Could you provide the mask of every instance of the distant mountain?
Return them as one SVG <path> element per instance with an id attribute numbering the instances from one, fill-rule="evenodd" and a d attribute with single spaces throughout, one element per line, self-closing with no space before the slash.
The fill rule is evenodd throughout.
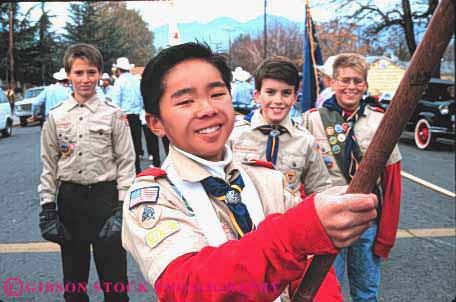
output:
<path id="1" fill-rule="evenodd" d="M 263 16 L 260 16 L 252 20 L 245 22 L 241 22 L 229 17 L 223 17 L 215 19 L 208 23 L 190 22 L 192 23 L 179 23 L 178 25 L 181 42 L 188 42 L 197 40 L 208 43 L 214 50 L 223 51 L 227 51 L 229 46 L 229 38 L 232 41 L 241 34 L 248 34 L 255 36 L 263 32 Z M 166 47 L 168 43 L 168 24 L 154 29 L 150 29 L 154 32 L 154 46 L 158 49 L 162 47 Z M 285 27 L 293 25 L 297 25 L 303 28 L 304 24 L 299 24 L 284 17 L 271 15 L 267 15 L 267 25 L 272 26 L 275 24 L 280 24 Z"/>

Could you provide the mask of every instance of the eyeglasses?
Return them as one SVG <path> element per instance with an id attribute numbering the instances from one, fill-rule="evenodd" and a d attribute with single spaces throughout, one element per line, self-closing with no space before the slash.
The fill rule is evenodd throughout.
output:
<path id="1" fill-rule="evenodd" d="M 340 81 L 341 86 L 346 87 L 344 86 L 349 86 L 352 81 L 355 86 L 360 86 L 364 84 L 365 82 L 365 80 L 360 78 L 352 77 L 354 78 L 349 77 L 345 77 L 345 78 L 336 79 L 339 83 Z"/>

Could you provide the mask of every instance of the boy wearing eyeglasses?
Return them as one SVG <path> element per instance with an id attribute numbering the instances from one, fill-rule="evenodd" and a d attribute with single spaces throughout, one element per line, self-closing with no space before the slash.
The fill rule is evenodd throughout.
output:
<path id="1" fill-rule="evenodd" d="M 349 184 L 378 127 L 383 116 L 381 108 L 366 103 L 362 98 L 368 87 L 367 78 L 368 64 L 363 56 L 350 53 L 345 53 L 337 56 L 333 65 L 333 73 L 332 86 L 335 92 L 334 96 L 326 101 L 321 108 L 309 110 L 303 114 L 303 124 L 315 137 L 332 180 L 333 185 L 337 186 Z M 373 191 L 379 200 L 379 215 L 377 221 L 351 246 L 340 251 L 334 265 L 338 279 L 342 283 L 345 272 L 345 266 L 347 269 L 351 296 L 354 301 L 377 301 L 378 292 L 380 281 L 380 257 L 387 258 L 390 251 L 394 244 L 399 220 L 401 188 L 400 164 L 401 156 L 396 145 L 386 165 L 383 173 Z"/>
<path id="2" fill-rule="evenodd" d="M 231 72 L 223 58 L 215 54 L 204 44 L 190 42 L 164 49 L 146 65 L 141 82 L 141 88 L 148 125 L 157 136 L 167 136 L 170 141 L 169 154 L 161 169 L 153 168 L 144 171 L 137 177 L 124 200 L 122 234 L 123 244 L 137 262 L 147 281 L 153 285 L 160 301 L 190 302 L 195 301 L 237 302 L 252 301 L 280 301 L 279 295 L 292 283 L 298 283 L 309 263 L 308 256 L 315 254 L 337 253 L 337 249 L 350 245 L 369 225 L 371 220 L 375 218 L 376 198 L 374 194 L 354 194 L 330 196 L 328 192 L 314 194 L 302 201 L 293 198 L 285 188 L 282 174 L 258 162 L 236 162 L 226 142 L 234 126 L 234 113 L 230 92 Z M 314 301 L 326 302 L 343 300 L 336 277 L 328 275 Z M 338 234 L 345 238 L 341 242 Z"/>

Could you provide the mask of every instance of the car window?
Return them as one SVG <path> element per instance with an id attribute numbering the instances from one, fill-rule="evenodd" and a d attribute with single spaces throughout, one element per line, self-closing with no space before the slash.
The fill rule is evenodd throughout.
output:
<path id="1" fill-rule="evenodd" d="M 8 101 L 5 93 L 1 88 L 0 90 L 0 103 L 7 103 Z"/>
<path id="2" fill-rule="evenodd" d="M 30 89 L 25 92 L 24 98 L 29 98 L 36 97 L 44 88 L 40 89 Z"/>
<path id="3" fill-rule="evenodd" d="M 427 100 L 438 101 L 447 100 L 451 98 L 451 94 L 450 90 L 452 87 L 451 85 L 441 84 L 430 83 L 426 89 L 423 95 L 423 99 Z"/>

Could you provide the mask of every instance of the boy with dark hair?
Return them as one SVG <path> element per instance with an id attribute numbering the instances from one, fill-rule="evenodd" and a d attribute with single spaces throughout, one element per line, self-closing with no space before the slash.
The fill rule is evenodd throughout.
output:
<path id="1" fill-rule="evenodd" d="M 122 237 L 124 247 L 133 255 L 146 279 L 154 286 L 160 301 L 186 302 L 193 301 L 279 301 L 279 296 L 291 282 L 300 280 L 306 267 L 308 254 L 337 253 L 337 248 L 349 246 L 377 215 L 372 209 L 376 206 L 375 195 L 330 195 L 331 193 L 313 195 L 302 202 L 298 202 L 285 190 L 281 173 L 273 170 L 267 162 L 254 162 L 238 163 L 232 160 L 232 153 L 226 142 L 233 128 L 234 116 L 230 93 L 231 73 L 223 59 L 215 54 L 204 44 L 187 43 L 165 49 L 148 63 L 144 71 L 141 86 L 149 128 L 159 136 L 167 135 L 171 143 L 169 155 L 161 169 L 152 168 L 141 173 L 129 191 L 124 203 L 124 217 Z M 336 280 L 327 278 L 317 297 L 317 301 L 342 301 Z M 345 220 L 334 220 L 335 213 L 345 215 Z"/>
<path id="2" fill-rule="evenodd" d="M 366 103 L 362 98 L 368 87 L 367 78 L 369 66 L 364 57 L 358 54 L 344 53 L 336 57 L 333 64 L 333 73 L 332 86 L 335 94 L 323 103 L 321 108 L 308 110 L 303 116 L 304 125 L 315 137 L 334 185 L 345 185 L 349 184 L 383 117 L 383 109 Z M 401 182 L 400 167 L 401 156 L 396 145 L 389 159 L 382 175 L 373 191 L 377 196 L 381 215 L 363 234 L 360 239 L 346 249 L 342 249 L 338 255 L 334 264 L 338 279 L 342 283 L 347 268 L 351 296 L 354 301 L 378 301 L 378 292 L 380 284 L 380 257 L 387 258 L 390 251 L 394 244 L 399 220 L 401 189 Z"/>
<path id="3" fill-rule="evenodd" d="M 323 191 L 331 186 L 329 175 L 312 136 L 308 131 L 291 120 L 289 113 L 297 100 L 299 85 L 299 73 L 295 65 L 288 59 L 284 57 L 273 57 L 262 62 L 256 72 L 254 98 L 261 108 L 246 116 L 236 124 L 230 139 L 231 146 L 235 157 L 240 160 L 248 160 L 259 159 L 271 162 L 277 170 L 281 171 L 287 179 L 290 191 L 295 195 L 301 189 L 305 195 Z"/>
<path id="4" fill-rule="evenodd" d="M 39 187 L 41 210 L 39 224 L 43 238 L 59 244 L 61 249 L 64 284 L 87 285 L 89 275 L 91 246 L 105 301 L 116 302 L 128 301 L 127 291 L 113 291 L 109 284 L 121 283 L 123 289 L 128 285 L 127 274 L 126 251 L 121 247 L 122 201 L 134 178 L 134 152 L 132 140 L 119 108 L 96 94 L 96 89 L 103 63 L 101 54 L 94 46 L 80 43 L 70 46 L 65 53 L 64 64 L 69 79 L 72 83 L 74 92 L 70 97 L 50 110 L 41 135 L 41 158 L 43 166 Z M 64 301 L 78 302 L 89 301 L 88 292 L 81 290 L 73 291 L 65 286 Z"/>

